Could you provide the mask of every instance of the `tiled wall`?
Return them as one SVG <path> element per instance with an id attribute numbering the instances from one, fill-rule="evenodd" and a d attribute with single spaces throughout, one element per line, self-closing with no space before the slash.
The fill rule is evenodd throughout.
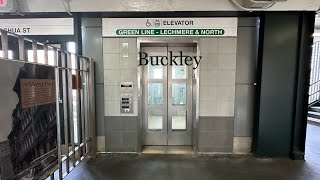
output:
<path id="1" fill-rule="evenodd" d="M 237 65 L 237 38 L 201 38 L 200 47 L 202 57 L 203 56 L 200 68 L 200 109 L 198 147 L 200 152 L 233 152 L 234 142 L 235 94 Z M 104 124 L 105 138 L 99 141 L 105 141 L 105 152 L 136 152 L 138 148 L 138 127 L 139 122 L 138 115 L 137 86 L 137 45 L 136 38 L 103 38 L 104 80 L 104 103 L 105 113 Z M 120 95 L 119 88 L 120 82 L 129 82 L 134 82 L 134 88 L 135 92 L 134 99 L 134 113 L 131 115 L 120 114 Z M 236 146 L 240 148 L 246 145 L 247 140 L 242 137 L 237 137 L 236 141 Z M 128 56 L 124 57 L 123 43 L 128 43 Z"/>
<path id="2" fill-rule="evenodd" d="M 198 144 L 199 152 L 233 152 L 234 113 L 235 95 L 236 62 L 237 44 L 237 38 L 202 38 L 200 42 L 200 50 L 203 57 L 200 67 L 200 96 L 199 129 L 199 142 Z"/>
<path id="3" fill-rule="evenodd" d="M 137 150 L 138 134 L 138 112 L 137 89 L 137 43 L 136 38 L 104 38 L 103 41 L 104 74 L 104 97 L 105 119 L 105 152 L 133 152 Z M 134 114 L 120 114 L 120 82 L 133 82 L 134 86 Z M 125 47 L 127 43 L 127 48 Z"/>
<path id="4" fill-rule="evenodd" d="M 106 130 L 105 141 L 106 151 L 109 152 L 137 152 L 138 132 L 138 118 L 135 116 L 105 116 L 105 132 Z"/>

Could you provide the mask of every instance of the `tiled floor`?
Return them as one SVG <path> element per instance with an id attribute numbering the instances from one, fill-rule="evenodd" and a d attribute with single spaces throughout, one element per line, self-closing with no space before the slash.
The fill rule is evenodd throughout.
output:
<path id="1" fill-rule="evenodd" d="M 225 156 L 219 155 L 211 156 L 186 154 L 188 155 L 148 154 L 137 155 L 135 154 L 114 154 L 102 155 L 95 159 L 90 160 L 86 160 L 73 170 L 66 179 L 77 180 L 167 180 L 320 180 L 320 127 L 312 125 L 308 125 L 308 129 L 306 153 L 306 161 L 294 161 L 287 159 L 258 159 L 249 155 L 233 156 Z"/>

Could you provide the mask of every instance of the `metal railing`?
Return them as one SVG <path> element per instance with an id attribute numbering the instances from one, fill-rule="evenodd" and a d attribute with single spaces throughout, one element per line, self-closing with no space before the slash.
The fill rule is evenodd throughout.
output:
<path id="1" fill-rule="evenodd" d="M 44 155 L 40 157 L 42 163 L 49 163 L 52 168 L 45 168 L 45 173 L 40 177 L 47 179 L 62 179 L 69 174 L 71 170 L 89 154 L 94 153 L 95 148 L 95 135 L 94 94 L 94 68 L 92 59 L 68 52 L 62 49 L 35 41 L 0 29 L 0 60 L 22 62 L 29 64 L 33 64 L 53 67 L 55 72 L 56 102 L 57 140 L 57 146 L 50 156 Z M 30 170 L 28 176 L 32 176 L 32 171 L 33 164 L 30 164 Z M 57 157 L 57 164 L 52 166 L 53 158 Z M 31 50 L 32 57 L 28 54 Z"/>
<path id="2" fill-rule="evenodd" d="M 309 105 L 311 105 L 320 101 L 320 41 L 316 41 L 313 45 L 313 50 L 312 54 L 311 67 L 310 81 L 309 92 Z"/>

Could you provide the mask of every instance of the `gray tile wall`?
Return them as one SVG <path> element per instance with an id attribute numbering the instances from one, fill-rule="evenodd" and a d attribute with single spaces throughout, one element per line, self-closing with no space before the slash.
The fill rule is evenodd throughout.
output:
<path id="1" fill-rule="evenodd" d="M 232 117 L 200 117 L 199 120 L 199 134 L 198 151 L 201 152 L 232 152 L 233 150 L 233 136 L 234 122 L 234 118 Z"/>
<path id="2" fill-rule="evenodd" d="M 134 116 L 105 116 L 105 121 L 106 139 L 105 137 L 106 152 L 137 152 L 138 148 L 138 117 Z"/>
<path id="3" fill-rule="evenodd" d="M 137 68 L 138 64 L 137 57 L 137 42 L 136 38 L 103 38 L 103 57 L 104 61 L 103 65 L 104 71 L 104 109 L 105 116 L 138 116 L 138 111 L 137 88 Z M 120 114 L 120 86 L 119 86 L 121 82 L 133 82 L 135 95 L 134 96 L 134 113 L 130 115 L 126 114 Z M 123 46 L 124 42 L 128 44 L 128 51 L 124 52 Z"/>
<path id="4" fill-rule="evenodd" d="M 105 152 L 136 152 L 138 143 L 138 110 L 137 87 L 137 42 L 136 38 L 103 38 L 103 53 L 104 85 L 104 97 L 100 98 L 104 100 L 104 126 L 103 126 L 105 137 Z M 134 108 L 134 114 L 120 114 L 120 82 L 133 82 L 134 88 Z M 128 48 L 127 51 L 123 48 L 123 44 L 128 44 Z"/>
<path id="5" fill-rule="evenodd" d="M 200 50 L 203 57 L 200 66 L 200 116 L 205 116 L 214 117 L 218 116 L 227 117 L 233 117 L 234 115 L 235 84 L 236 72 L 236 60 L 237 42 L 237 38 L 201 38 L 200 43 Z"/>
<path id="6" fill-rule="evenodd" d="M 237 38 L 201 38 L 201 53 L 204 57 L 201 65 L 200 86 L 200 96 L 199 149 L 200 152 L 232 152 L 233 148 L 234 112 L 236 71 L 236 62 Z M 99 127 L 101 132 L 104 128 L 105 136 L 105 151 L 110 152 L 133 152 L 137 150 L 138 136 L 138 115 L 137 110 L 138 106 L 136 85 L 137 79 L 136 38 L 103 38 L 103 56 L 104 62 L 103 66 L 104 72 L 104 124 L 103 128 Z M 135 112 L 130 116 L 120 113 L 119 107 L 120 103 L 119 85 L 121 81 L 133 81 L 135 87 L 134 108 Z M 122 43 L 128 43 L 128 57 L 124 58 L 123 55 Z"/>
<path id="7" fill-rule="evenodd" d="M 198 152 L 233 152 L 234 120 L 235 87 L 236 75 L 236 68 L 237 38 L 201 38 L 200 43 L 200 50 L 203 57 L 200 67 L 200 102 L 199 123 Z"/>

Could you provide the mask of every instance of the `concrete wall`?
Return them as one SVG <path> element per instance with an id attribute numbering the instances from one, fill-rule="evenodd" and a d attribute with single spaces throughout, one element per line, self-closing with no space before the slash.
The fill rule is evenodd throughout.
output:
<path id="1" fill-rule="evenodd" d="M 103 55 L 104 63 L 103 61 L 104 75 L 104 120 L 105 124 L 104 128 L 105 130 L 105 151 L 110 152 L 136 152 L 138 143 L 138 111 L 137 88 L 137 42 L 136 38 L 103 38 Z M 134 88 L 134 100 L 133 104 L 134 112 L 133 114 L 120 114 L 120 82 L 133 82 Z M 128 57 L 123 57 L 123 43 L 128 43 Z"/>
<path id="2" fill-rule="evenodd" d="M 70 11 L 75 12 L 115 12 L 122 11 L 126 12 L 135 11 L 241 11 L 241 9 L 235 7 L 230 1 L 226 0 L 177 0 L 154 1 L 146 0 L 94 0 L 65 0 L 66 7 L 70 7 Z M 22 12 L 66 12 L 65 8 L 60 0 L 53 1 L 51 0 L 17 0 L 19 4 L 19 7 Z M 319 0 L 289 0 L 285 2 L 280 2 L 276 4 L 268 10 L 273 11 L 298 10 L 303 10 L 316 11 L 319 7 Z"/>

